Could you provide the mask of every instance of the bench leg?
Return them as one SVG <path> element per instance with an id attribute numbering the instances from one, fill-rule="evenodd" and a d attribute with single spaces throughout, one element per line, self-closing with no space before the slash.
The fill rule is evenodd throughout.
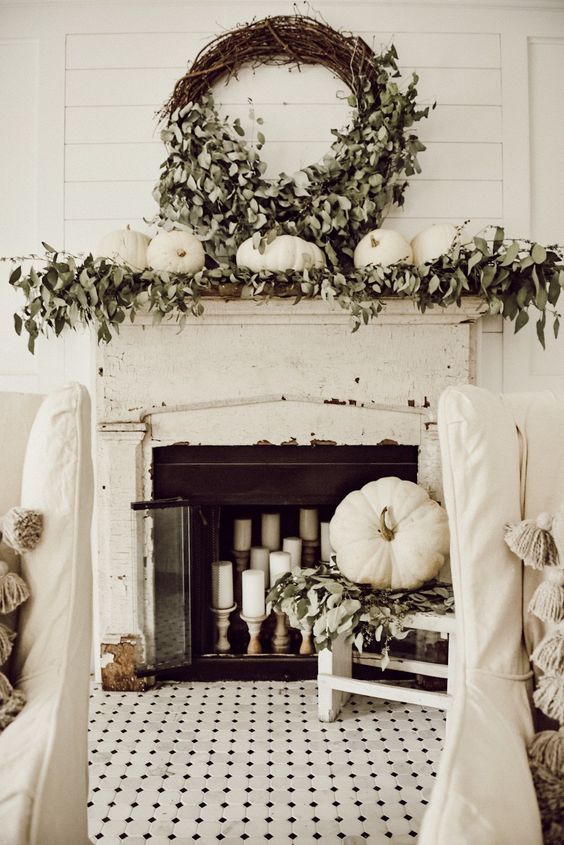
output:
<path id="1" fill-rule="evenodd" d="M 448 640 L 448 664 L 447 687 L 447 694 L 453 696 L 455 691 L 456 679 L 457 651 L 456 635 L 454 633 L 450 633 Z M 448 708 L 446 712 L 446 718 L 445 735 L 448 735 L 449 715 L 450 708 Z"/>
<path id="2" fill-rule="evenodd" d="M 320 675 L 334 675 L 352 678 L 352 644 L 343 637 L 338 637 L 332 644 L 332 650 L 324 649 L 318 654 L 318 671 Z M 318 717 L 321 722 L 333 722 L 338 716 L 342 707 L 349 698 L 349 694 L 333 687 L 326 677 L 318 680 Z"/>

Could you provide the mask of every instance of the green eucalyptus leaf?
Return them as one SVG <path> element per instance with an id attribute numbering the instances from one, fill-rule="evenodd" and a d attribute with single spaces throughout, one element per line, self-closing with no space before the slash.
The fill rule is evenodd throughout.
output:
<path id="1" fill-rule="evenodd" d="M 529 316 L 527 310 L 520 310 L 515 321 L 515 334 L 519 331 L 527 324 L 529 320 Z"/>

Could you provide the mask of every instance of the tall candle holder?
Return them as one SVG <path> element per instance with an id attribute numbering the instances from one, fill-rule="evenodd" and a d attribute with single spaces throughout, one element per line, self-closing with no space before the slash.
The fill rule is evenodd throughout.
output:
<path id="1" fill-rule="evenodd" d="M 245 622 L 248 628 L 250 636 L 250 640 L 247 647 L 247 654 L 252 655 L 262 654 L 262 648 L 259 637 L 262 623 L 266 618 L 266 614 L 258 617 L 250 617 L 246 616 L 241 613 L 240 617 L 243 622 Z"/>
<path id="2" fill-rule="evenodd" d="M 299 650 L 299 655 L 311 655 L 315 654 L 315 649 L 312 640 L 312 625 L 306 620 L 302 620 L 300 624 L 300 630 L 302 634 L 302 641 Z"/>
<path id="3" fill-rule="evenodd" d="M 227 632 L 229 628 L 229 615 L 236 609 L 237 605 L 233 604 L 230 608 L 218 608 L 212 607 L 210 608 L 215 617 L 217 636 L 215 647 L 216 652 L 221 654 L 230 652 L 230 644 L 227 638 Z"/>
<path id="4" fill-rule="evenodd" d="M 289 653 L 290 647 L 290 638 L 288 628 L 288 621 L 285 613 L 275 610 L 276 625 L 272 640 L 272 646 L 274 653 L 281 654 Z"/>

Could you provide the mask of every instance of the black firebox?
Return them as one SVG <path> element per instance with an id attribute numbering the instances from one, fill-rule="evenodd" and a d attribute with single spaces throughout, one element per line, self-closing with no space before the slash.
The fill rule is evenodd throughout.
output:
<path id="1" fill-rule="evenodd" d="M 289 654 L 246 655 L 245 629 L 233 624 L 229 631 L 230 653 L 215 653 L 215 621 L 211 610 L 211 561 L 231 559 L 235 519 L 252 520 L 252 545 L 261 545 L 260 529 L 262 513 L 279 513 L 281 536 L 297 536 L 299 508 L 316 508 L 321 521 L 329 521 L 337 505 L 348 493 L 375 479 L 392 475 L 406 480 L 417 481 L 417 447 L 383 444 L 372 446 L 317 445 L 313 446 L 195 446 L 180 444 L 153 449 L 153 501 L 133 503 L 138 564 L 145 577 L 145 633 L 149 645 L 144 666 L 138 666 L 138 674 L 176 680 L 299 679 L 316 676 L 315 658 L 298 655 L 300 634 L 291 630 Z M 266 640 L 274 622 L 267 619 L 264 624 Z"/>

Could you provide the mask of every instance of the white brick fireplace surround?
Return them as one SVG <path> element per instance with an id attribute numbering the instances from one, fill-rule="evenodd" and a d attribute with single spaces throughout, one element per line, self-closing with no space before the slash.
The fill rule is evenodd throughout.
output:
<path id="1" fill-rule="evenodd" d="M 434 309 L 421 316 L 410 301 L 389 300 L 381 317 L 352 334 L 347 314 L 320 301 L 302 301 L 297 305 L 282 299 L 261 302 L 208 300 L 204 317 L 190 319 L 182 332 L 173 322 L 152 326 L 150 317 L 122 327 L 120 335 L 98 349 L 97 375 L 98 478 L 97 485 L 99 566 L 98 571 L 102 673 L 106 688 L 125 689 L 140 688 L 145 682 L 135 679 L 134 668 L 144 654 L 143 615 L 151 600 L 145 582 L 151 575 L 137 569 L 133 547 L 131 501 L 152 499 L 151 461 L 153 447 L 181 443 L 196 445 L 313 444 L 324 441 L 341 445 L 375 445 L 384 441 L 419 446 L 419 481 L 440 501 L 440 465 L 435 420 L 437 400 L 443 389 L 452 384 L 475 381 L 478 302 L 468 298 L 460 308 Z"/>

